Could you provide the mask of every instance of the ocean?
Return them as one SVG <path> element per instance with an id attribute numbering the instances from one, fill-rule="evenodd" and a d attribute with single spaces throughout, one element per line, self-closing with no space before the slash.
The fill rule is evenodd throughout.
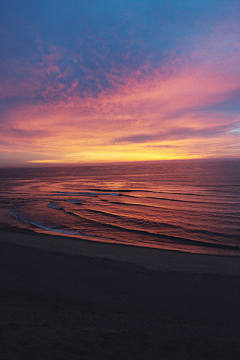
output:
<path id="1" fill-rule="evenodd" d="M 240 256 L 240 160 L 184 160 L 173 161 L 75 166 L 20 168 L 0 168 L 0 228 L 18 231 L 29 231 L 75 237 L 89 241 L 97 241 L 196 253 Z"/>

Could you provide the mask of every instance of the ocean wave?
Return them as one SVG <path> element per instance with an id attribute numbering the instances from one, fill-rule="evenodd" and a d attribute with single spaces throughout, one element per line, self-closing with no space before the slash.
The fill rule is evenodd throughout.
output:
<path id="1" fill-rule="evenodd" d="M 59 190 L 59 192 L 48 194 L 46 195 L 49 196 L 84 196 L 97 197 L 97 194 L 96 193 L 84 192 L 60 192 Z"/>
<path id="2" fill-rule="evenodd" d="M 139 195 L 141 196 L 131 195 L 126 194 L 128 195 L 123 194 L 124 197 L 132 198 L 136 198 L 140 199 L 142 198 L 146 199 L 150 199 L 164 201 L 175 202 L 191 204 L 197 204 L 212 205 L 216 206 L 221 205 L 232 204 L 230 205 L 237 204 L 238 204 L 238 202 L 232 201 L 225 202 L 215 201 L 207 201 L 189 200 L 178 199 L 163 197 L 145 196 Z"/>
<path id="3" fill-rule="evenodd" d="M 96 197 L 100 195 L 113 195 L 118 196 L 119 194 L 119 193 L 115 191 L 113 192 L 110 190 L 107 191 L 109 192 L 97 192 L 87 191 L 75 192 L 63 191 L 65 192 L 58 191 L 55 193 L 54 193 L 50 195 L 57 196 L 55 195 L 78 196 L 87 196 Z"/>
<path id="4" fill-rule="evenodd" d="M 196 234 L 200 234 L 207 235 L 209 237 L 215 236 L 216 237 L 222 238 L 229 239 L 229 234 L 225 234 L 221 232 L 222 233 L 215 231 L 209 231 L 205 229 L 191 229 L 191 232 Z M 231 236 L 231 240 L 239 240 L 239 238 L 240 234 L 236 235 L 232 234 Z"/>
<path id="5" fill-rule="evenodd" d="M 118 221 L 125 221 L 129 223 L 131 222 L 134 225 L 144 225 L 145 227 L 149 227 L 153 228 L 155 227 L 164 226 L 168 228 L 177 229 L 180 227 L 172 224 L 161 222 L 150 221 L 146 219 L 139 218 L 133 217 L 135 218 L 125 215 L 121 214 L 121 215 L 116 214 L 101 210 L 87 209 L 88 212 L 97 214 L 104 215 L 108 216 L 110 220 L 111 217 Z M 106 224 L 107 225 L 109 223 L 104 222 L 104 224 Z"/>
<path id="6" fill-rule="evenodd" d="M 49 232 L 53 232 L 66 235 L 94 238 L 98 238 L 107 241 L 119 241 L 115 238 L 115 234 L 109 233 L 107 238 L 102 236 L 98 236 L 97 233 L 98 229 L 103 230 L 106 234 L 109 229 L 122 233 L 124 233 L 127 241 L 127 234 L 131 239 L 131 234 L 147 236 L 146 243 L 159 244 L 164 243 L 179 245 L 190 245 L 196 247 L 201 247 L 225 249 L 240 251 L 240 246 L 228 244 L 209 242 L 208 241 L 194 240 L 188 238 L 165 234 L 158 233 L 146 230 L 138 229 L 99 221 L 91 219 L 87 217 L 65 209 L 53 202 L 48 204 L 48 206 L 56 210 L 64 211 L 67 214 L 78 217 L 86 221 L 90 231 L 93 224 L 94 234 L 84 232 L 80 229 L 75 229 L 57 225 L 49 226 L 39 221 L 30 220 L 22 214 L 18 213 L 13 209 L 8 212 L 18 220 L 25 222 Z M 210 236 L 213 233 L 206 231 L 195 230 L 196 234 L 201 232 Z M 162 223 L 157 225 L 170 226 L 171 228 L 171 224 Z M 93 210 L 96 214 L 101 212 Z M 224 234 L 217 234 L 222 236 Z"/>
<path id="7" fill-rule="evenodd" d="M 158 191 L 134 189 L 108 190 L 110 189 L 97 189 L 89 189 L 89 191 L 77 191 L 79 192 L 73 191 L 74 192 L 68 191 L 58 191 L 54 193 L 48 194 L 46 196 L 85 196 L 94 198 L 101 196 L 119 196 L 138 199 L 144 198 L 145 199 L 151 199 L 161 201 L 181 203 L 192 204 L 215 205 L 237 204 L 234 200 L 222 201 L 216 199 L 216 201 L 212 201 L 208 200 L 204 201 L 196 199 L 199 197 L 203 198 L 203 197 L 207 198 L 210 196 L 206 194 L 187 193 L 181 192 L 174 192 Z M 196 200 L 186 199 L 181 199 L 168 197 L 168 195 L 195 196 Z M 167 197 L 160 196 L 162 197 L 156 196 L 148 196 L 144 195 L 145 193 L 158 194 L 165 194 Z"/>
<path id="8" fill-rule="evenodd" d="M 59 234 L 69 235 L 73 236 L 73 235 L 77 236 L 92 237 L 91 235 L 83 233 L 80 229 L 71 229 L 55 227 L 51 227 L 47 226 L 40 222 L 30 220 L 23 216 L 15 213 L 12 209 L 8 212 L 17 219 L 17 220 L 25 222 L 36 227 L 44 230 L 50 232 L 61 233 Z"/>
<path id="9" fill-rule="evenodd" d="M 240 246 L 235 245 L 214 243 L 203 241 L 198 241 L 185 238 L 181 237 L 178 237 L 170 235 L 153 233 L 145 230 L 129 229 L 114 225 L 108 223 L 107 227 L 126 233 L 133 233 L 137 235 L 144 235 L 149 237 L 155 240 L 157 239 L 159 243 L 166 243 L 176 245 L 191 245 L 195 247 L 200 247 L 215 248 L 233 250 L 240 251 Z M 66 235 L 85 237 L 92 238 L 98 238 L 107 241 L 117 240 L 111 237 L 107 238 L 93 234 L 88 234 L 83 232 L 79 229 L 71 229 L 56 227 L 50 227 L 43 224 L 39 222 L 29 220 L 25 217 L 17 214 L 12 210 L 8 212 L 13 215 L 16 219 L 20 220 L 47 231 L 58 233 Z M 96 223 L 95 221 L 91 220 L 91 222 Z M 153 243 L 157 244 L 154 240 Z M 103 226 L 106 228 L 106 225 Z"/>
<path id="10" fill-rule="evenodd" d="M 76 200 L 68 199 L 70 200 L 65 200 L 75 205 L 82 205 L 83 203 L 83 202 Z"/>
<path id="11" fill-rule="evenodd" d="M 14 210 L 10 210 L 9 213 L 17 219 L 17 220 L 25 222 L 29 224 L 43 229 L 47 231 L 50 231 L 59 232 L 58 229 L 51 228 L 38 221 L 33 221 L 28 219 L 24 216 L 21 214 L 17 214 Z M 59 230 L 62 232 L 65 230 L 61 229 Z"/>
<path id="12" fill-rule="evenodd" d="M 118 225 L 110 223 L 99 221 L 95 218 L 96 220 L 90 219 L 82 214 L 81 215 L 73 212 L 69 212 L 70 214 L 78 217 L 82 219 L 87 220 L 89 224 L 94 224 L 97 230 L 101 225 L 107 232 L 107 229 L 112 229 L 116 231 L 124 232 L 124 233 L 140 235 L 145 235 L 151 238 L 157 239 L 162 242 L 162 241 L 182 245 L 187 244 L 199 247 L 199 246 L 210 247 L 215 247 L 225 249 L 240 250 L 240 247 L 236 245 L 208 242 L 209 241 L 194 240 L 187 238 L 171 235 L 158 233 L 153 231 L 144 230 L 125 226 Z M 184 230 L 179 227 L 171 224 L 163 223 L 155 223 L 156 226 L 161 226 L 166 229 L 169 228 L 174 228 L 177 230 Z M 214 235 L 219 235 L 223 236 L 223 234 L 212 232 L 208 231 L 207 233 L 210 237 Z M 92 212 L 102 213 L 98 211 L 94 211 Z M 150 225 L 145 222 L 144 225 Z M 195 232 L 192 229 L 191 232 Z M 195 231 L 199 233 L 201 231 Z M 202 233 L 206 233 L 203 230 Z"/>
<path id="13" fill-rule="evenodd" d="M 195 192 L 183 192 L 179 191 L 179 192 L 169 190 L 167 191 L 152 190 L 142 189 L 117 189 L 119 190 L 113 189 L 112 190 L 101 188 L 92 188 L 94 189 L 89 189 L 89 191 L 100 192 L 108 192 L 127 193 L 143 193 L 141 194 L 147 193 L 156 194 L 175 195 L 188 196 L 203 197 L 207 197 L 211 196 L 211 195 L 207 193 L 203 194 Z M 229 191 L 227 191 L 220 189 L 222 190 L 213 190 L 214 192 L 221 193 L 225 193 L 229 195 Z"/>
<path id="14" fill-rule="evenodd" d="M 110 223 L 110 222 L 106 221 L 107 219 L 103 221 L 100 220 L 96 218 L 94 220 L 83 214 L 82 210 L 80 214 L 73 211 L 69 211 L 57 205 L 54 206 L 49 206 L 52 208 L 56 210 L 64 211 L 67 214 L 87 220 L 95 223 L 99 225 L 100 224 L 104 226 L 115 226 L 121 228 L 121 229 L 132 230 L 132 228 L 128 226 L 127 228 L 127 223 L 132 225 L 133 226 L 142 226 L 140 225 L 150 228 L 159 228 L 159 227 L 167 229 L 175 229 L 179 231 L 180 227 L 172 224 L 160 222 L 149 221 L 145 219 L 144 220 L 140 218 L 138 219 L 127 216 L 115 214 L 100 210 L 88 209 L 84 210 L 91 214 L 95 214 L 106 215 L 110 221 L 110 217 L 111 218 L 119 222 L 124 222 L 126 223 L 125 227 Z"/>
<path id="15" fill-rule="evenodd" d="M 48 206 L 56 210 L 64 211 L 66 214 L 93 222 L 98 225 L 100 224 L 103 226 L 114 226 L 117 228 L 128 231 L 142 231 L 141 227 L 152 230 L 147 230 L 147 233 L 156 236 L 160 235 L 167 236 L 166 234 L 160 234 L 161 231 L 170 231 L 174 230 L 183 233 L 191 233 L 194 238 L 195 233 L 200 236 L 206 236 L 209 238 L 207 239 L 219 237 L 218 238 L 229 240 L 229 235 L 222 232 L 212 231 L 204 229 L 198 229 L 190 227 L 186 228 L 179 225 L 175 225 L 170 223 L 164 222 L 155 221 L 134 217 L 134 218 L 127 215 L 122 215 L 116 214 L 101 210 L 89 209 L 84 209 L 80 214 L 73 211 L 66 210 L 65 208 L 61 207 L 56 203 L 52 202 L 52 206 Z M 95 218 L 93 219 L 86 215 L 86 211 L 90 214 L 98 214 L 104 216 L 105 218 Z M 240 235 L 232 234 L 232 240 L 238 240 L 239 236 Z M 193 241 L 202 241 L 194 239 Z M 122 222 L 125 225 L 121 225 Z"/>
<path id="16" fill-rule="evenodd" d="M 125 189 L 112 189 L 108 190 L 110 189 L 96 188 L 92 188 L 94 189 L 89 189 L 89 191 L 98 192 L 107 193 L 111 192 L 110 193 L 112 196 L 112 193 L 116 193 L 131 192 L 135 191 L 137 190 Z"/>
<path id="17" fill-rule="evenodd" d="M 164 206 L 159 206 L 151 204 L 147 204 L 132 202 L 116 201 L 112 201 L 108 199 L 101 199 L 101 201 L 106 202 L 109 204 L 118 205 L 129 207 L 144 207 L 150 209 L 155 209 L 165 211 L 171 211 L 172 214 L 173 209 L 169 210 Z M 226 216 L 225 214 L 225 219 L 234 219 L 238 220 L 239 218 L 239 212 L 236 208 L 236 211 L 231 213 L 229 212 Z M 213 209 L 210 214 L 209 212 L 209 208 L 207 213 L 207 211 L 201 210 L 201 215 L 215 216 L 213 215 L 219 216 L 220 209 L 216 209 L 215 213 Z M 178 212 L 179 213 L 185 212 L 189 213 L 189 210 L 179 208 L 174 210 Z M 195 212 L 199 214 L 199 209 L 193 209 L 195 208 L 191 209 L 191 213 Z"/>
<path id="18" fill-rule="evenodd" d="M 52 202 L 50 202 L 46 205 L 50 208 L 57 210 L 64 210 L 64 208 L 58 206 L 56 202 L 50 201 Z"/>
<path id="19" fill-rule="evenodd" d="M 56 210 L 64 211 L 67 214 L 69 214 L 77 217 L 78 215 L 75 213 L 71 211 L 69 211 L 64 208 L 57 205 L 57 203 L 53 202 L 51 202 L 47 204 L 48 207 L 53 209 Z"/>

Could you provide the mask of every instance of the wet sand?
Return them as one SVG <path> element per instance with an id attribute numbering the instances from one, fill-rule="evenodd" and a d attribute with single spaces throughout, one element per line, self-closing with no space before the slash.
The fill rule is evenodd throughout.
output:
<path id="1" fill-rule="evenodd" d="M 0 329 L 0 359 L 176 359 L 240 359 L 240 258 L 191 254 L 120 245 L 96 243 L 55 236 L 9 231 L 0 231 L 0 306 L 1 310 Z"/>

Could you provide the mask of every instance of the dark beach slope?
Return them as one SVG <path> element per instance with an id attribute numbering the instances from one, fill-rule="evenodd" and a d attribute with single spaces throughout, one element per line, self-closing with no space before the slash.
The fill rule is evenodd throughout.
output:
<path id="1" fill-rule="evenodd" d="M 151 249 L 109 244 L 102 244 L 46 235 L 0 231 L 0 287 L 1 293 L 0 304 L 1 308 L 0 331 L 0 359 L 169 359 L 240 359 L 240 258 L 187 254 Z"/>

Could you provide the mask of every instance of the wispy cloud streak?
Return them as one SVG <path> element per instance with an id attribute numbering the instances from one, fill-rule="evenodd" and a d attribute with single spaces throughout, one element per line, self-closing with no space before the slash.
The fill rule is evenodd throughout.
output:
<path id="1" fill-rule="evenodd" d="M 0 62 L 0 145 L 4 158 L 0 156 L 0 163 L 6 163 L 6 153 L 11 165 L 19 152 L 21 161 L 76 162 L 89 161 L 139 160 L 168 158 L 209 157 L 225 156 L 238 157 L 240 153 L 239 131 L 240 127 L 240 28 L 237 15 L 240 11 L 240 7 L 236 1 L 207 2 L 203 4 L 175 1 L 170 10 L 168 1 L 157 4 L 151 0 L 147 6 L 145 1 L 136 1 L 97 4 L 93 12 L 85 1 L 78 2 L 75 12 L 69 12 L 75 2 L 71 0 L 68 9 L 61 0 L 57 11 L 53 1 L 43 2 L 51 11 L 44 17 L 44 8 L 39 5 L 39 17 L 35 25 L 32 20 L 36 15 L 30 2 L 26 14 L 20 4 L 17 12 L 6 3 L 5 11 L 9 18 L 3 25 L 4 34 L 10 34 L 17 26 L 21 39 L 17 34 L 15 39 L 9 35 L 9 44 L 5 42 L 3 56 Z M 22 48 L 17 52 L 18 41 Z M 77 19 L 77 13 L 81 18 L 81 24 Z M 18 12 L 19 18 L 14 17 Z"/>

